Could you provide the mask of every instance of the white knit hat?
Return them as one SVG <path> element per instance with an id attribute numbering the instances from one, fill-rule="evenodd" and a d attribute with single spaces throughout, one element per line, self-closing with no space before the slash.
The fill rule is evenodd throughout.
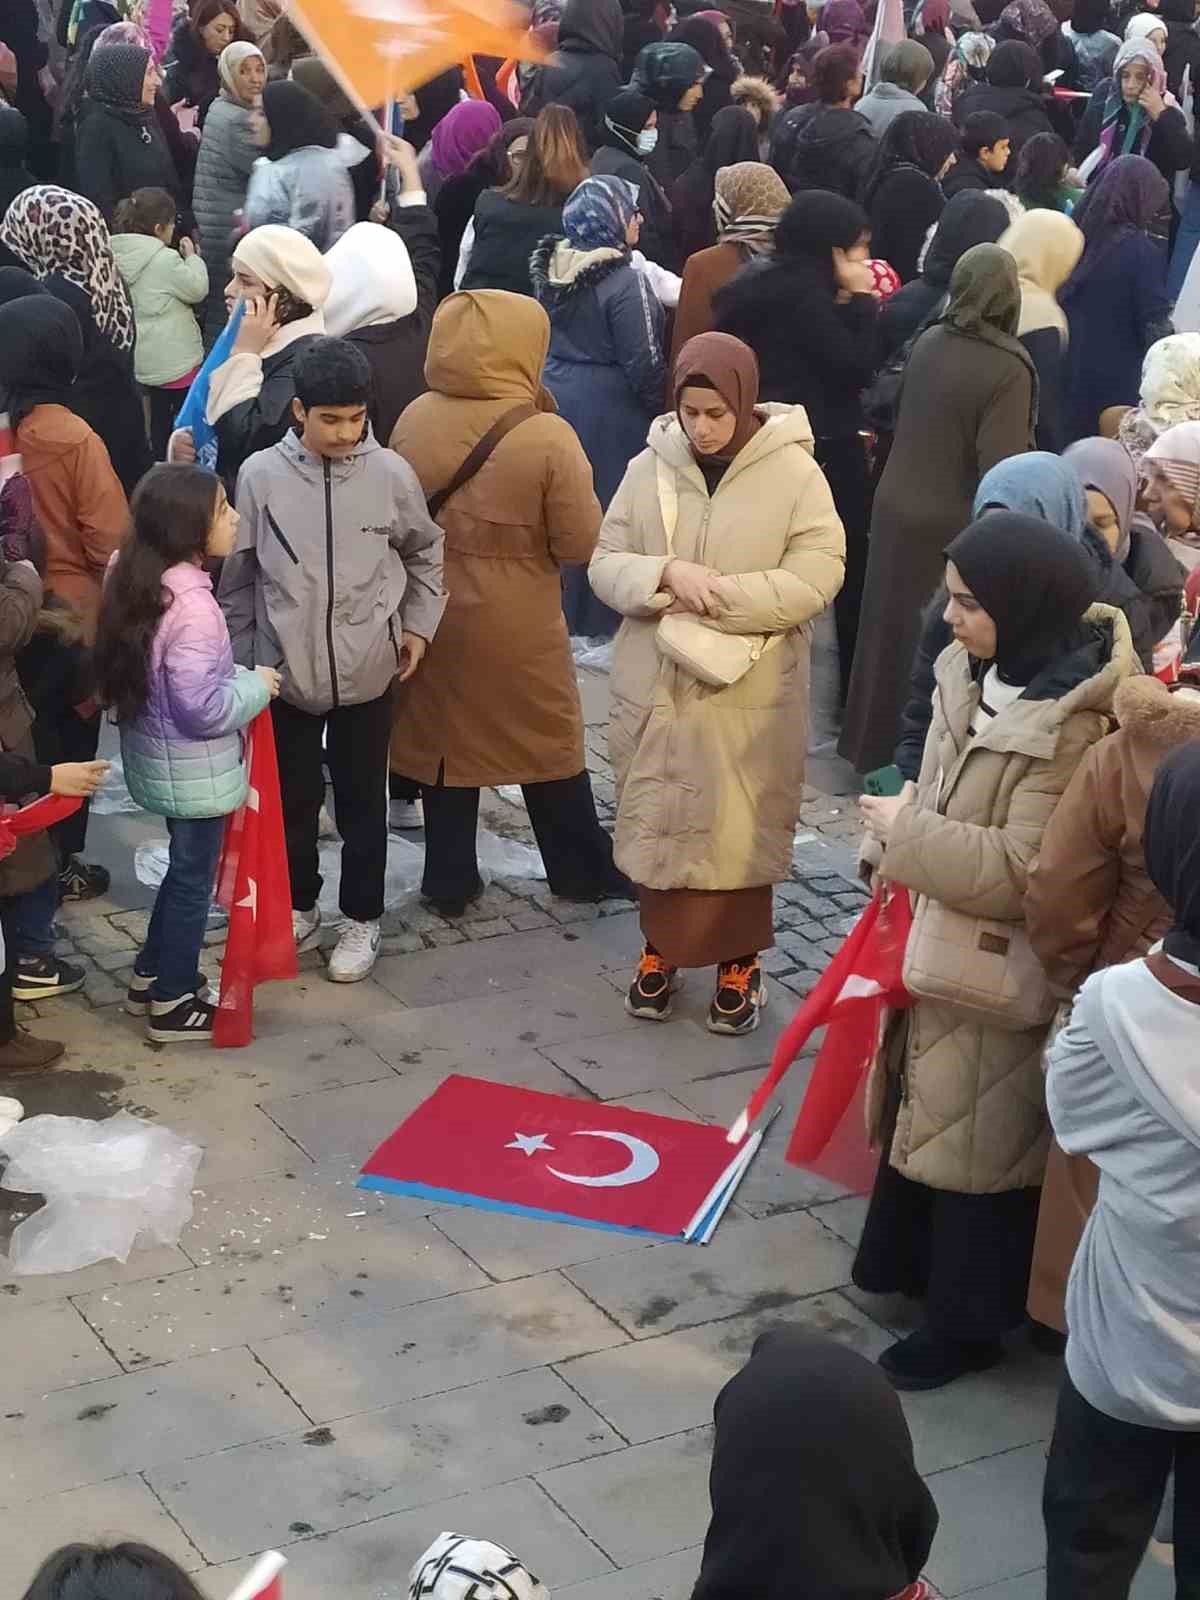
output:
<path id="1" fill-rule="evenodd" d="M 443 1531 L 414 1565 L 410 1574 L 409 1600 L 549 1600 L 549 1592 L 512 1552 L 494 1542 Z"/>
<path id="2" fill-rule="evenodd" d="M 306 236 L 286 225 L 266 224 L 251 230 L 238 243 L 233 253 L 233 261 L 254 273 L 271 288 L 284 288 L 315 309 L 323 306 L 330 292 L 332 281 L 331 272 L 323 256 Z"/>

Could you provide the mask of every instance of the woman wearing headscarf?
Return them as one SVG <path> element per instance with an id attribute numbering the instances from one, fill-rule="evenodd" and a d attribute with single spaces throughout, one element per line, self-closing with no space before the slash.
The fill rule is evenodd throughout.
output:
<path id="1" fill-rule="evenodd" d="M 1055 454 L 1065 445 L 1067 318 L 1058 303 L 1058 293 L 1076 266 L 1084 249 L 1083 233 L 1068 217 L 1047 210 L 1035 210 L 1018 219 L 998 241 L 1016 260 L 1021 297 L 1018 337 L 1029 353 L 1037 373 L 1039 398 L 1036 440 L 1038 448 Z"/>
<path id="2" fill-rule="evenodd" d="M 310 54 L 299 57 L 292 63 L 290 78 L 313 94 L 333 119 L 339 133 L 349 135 L 362 149 L 362 159 L 348 168 L 353 189 L 356 220 L 368 220 L 373 205 L 380 199 L 381 179 L 377 123 L 363 115 L 320 56 Z M 410 95 L 396 100 L 400 116 L 414 103 Z"/>
<path id="3" fill-rule="evenodd" d="M 612 98 L 620 91 L 624 20 L 620 0 L 567 0 L 559 24 L 558 49 L 553 59 L 536 70 L 520 106 L 522 114 L 535 115 L 551 103 L 566 106 L 576 114 L 585 144 L 594 151 L 599 141 L 604 114 Z"/>
<path id="4" fill-rule="evenodd" d="M 954 164 L 958 143 L 954 128 L 946 119 L 924 111 L 902 113 L 889 125 L 880 142 L 875 166 L 864 190 L 863 203 L 869 215 L 873 255 L 890 263 L 905 284 L 917 276 L 918 262 L 929 228 L 938 221 L 946 203 L 939 179 Z"/>
<path id="5" fill-rule="evenodd" d="M 591 177 L 579 185 L 562 209 L 563 236 L 549 236 L 537 246 L 531 265 L 534 294 L 550 317 L 551 337 L 544 378 L 562 416 L 575 428 L 593 470 L 595 490 L 603 508 L 612 500 L 632 458 L 644 447 L 648 426 L 658 412 L 665 385 L 664 317 L 660 304 L 630 260 L 630 250 L 638 241 L 638 211 L 633 188 L 616 177 Z M 564 603 L 571 633 L 589 636 L 613 635 L 617 618 L 589 592 L 585 570 L 571 567 L 564 576 Z"/>
<path id="6" fill-rule="evenodd" d="M 681 260 L 685 263 L 694 254 L 715 244 L 717 232 L 714 210 L 716 176 L 719 171 L 739 163 L 758 161 L 758 135 L 754 117 L 745 108 L 729 106 L 716 114 L 703 151 L 676 182 L 671 197 L 672 211 Z"/>
<path id="7" fill-rule="evenodd" d="M 927 108 L 920 97 L 933 75 L 934 63 L 929 51 L 915 40 L 907 39 L 891 47 L 884 55 L 879 80 L 858 102 L 855 109 L 868 123 L 876 139 L 881 138 L 893 121 L 905 111 L 923 112 Z"/>
<path id="8" fill-rule="evenodd" d="M 474 235 L 473 218 L 477 203 L 485 191 L 501 189 L 512 180 L 516 169 L 526 158 L 535 121 L 526 117 L 514 117 L 505 124 L 473 159 L 462 173 L 444 182 L 432 207 L 437 220 L 441 257 L 438 298 L 443 298 L 453 290 L 465 237 L 469 227 L 472 243 Z"/>
<path id="9" fill-rule="evenodd" d="M 965 89 L 954 101 L 953 116 L 956 126 L 962 127 L 967 117 L 976 112 L 987 111 L 1004 117 L 1008 125 L 1012 159 L 1018 157 L 1026 140 L 1035 134 L 1055 131 L 1046 113 L 1042 94 L 1043 66 L 1037 52 L 1024 42 L 1010 39 L 997 46 L 986 63 L 984 80 Z"/>
<path id="10" fill-rule="evenodd" d="M 1200 333 L 1172 333 L 1154 343 L 1146 353 L 1141 372 L 1138 403 L 1122 414 L 1116 436 L 1138 466 L 1148 448 L 1160 434 L 1182 422 L 1200 421 Z"/>
<path id="11" fill-rule="evenodd" d="M 820 10 L 820 28 L 827 36 L 830 45 L 849 44 L 858 52 L 860 59 L 872 29 L 859 0 L 829 0 Z"/>
<path id="12" fill-rule="evenodd" d="M 368 153 L 358 141 L 339 131 L 331 115 L 309 91 L 296 82 L 269 82 L 263 90 L 262 107 L 267 139 L 266 155 L 252 169 L 244 206 L 245 223 L 250 230 L 268 224 L 284 226 L 304 234 L 323 252 L 355 221 L 354 192 L 348 169 L 358 165 Z"/>
<path id="13" fill-rule="evenodd" d="M 1150 237 L 1149 228 L 1168 211 L 1169 191 L 1165 180 L 1149 160 L 1136 155 L 1117 157 L 1085 192 L 1073 216 L 1085 239 L 1084 253 L 1059 297 L 1069 323 L 1067 438 L 1072 439 L 1095 435 L 1100 414 L 1110 406 L 1134 404 L 1143 361 L 1151 344 L 1170 331 L 1170 307 L 1165 288 L 1166 259 L 1162 246 Z"/>
<path id="14" fill-rule="evenodd" d="M 811 621 L 831 603 L 843 579 L 844 538 L 828 487 L 812 456 L 812 432 L 802 407 L 757 406 L 758 367 L 748 347 L 724 333 L 709 333 L 688 341 L 673 371 L 674 412 L 655 421 L 646 448 L 631 464 L 605 519 L 589 571 L 597 596 L 625 616 L 613 662 L 609 741 L 618 796 L 614 859 L 637 886 L 645 946 L 625 1003 L 630 1014 L 653 1021 L 669 1018 L 680 967 L 719 965 L 707 1026 L 722 1035 L 752 1032 L 766 996 L 758 953 L 773 943 L 772 886 L 788 876 L 804 775 Z M 716 632 L 750 640 L 744 674 L 715 689 L 659 652 L 658 623 L 668 609 L 677 617 L 709 618 Z"/>
<path id="15" fill-rule="evenodd" d="M 1047 1594 L 1054 1600 L 1073 1594 L 1126 1595 L 1147 1545 L 1169 1475 L 1175 1471 L 1174 1558 L 1177 1593 L 1185 1593 L 1200 1580 L 1197 1528 L 1200 1517 L 1195 1471 L 1200 1421 L 1193 1375 L 1197 1356 L 1196 1268 L 1200 1265 L 1200 1203 L 1195 1160 L 1200 1134 L 1195 1088 L 1200 1029 L 1200 877 L 1195 819 L 1200 797 L 1200 747 L 1192 740 L 1163 760 L 1150 791 L 1143 836 L 1147 871 L 1173 915 L 1161 947 L 1140 960 L 1110 966 L 1090 978 L 1047 1056 L 1046 1100 L 1059 1143 L 1073 1156 L 1090 1156 L 1101 1173 L 1096 1205 L 1085 1230 L 1069 1283 L 1066 1365 L 1043 1493 L 1047 1536 Z"/>
<path id="16" fill-rule="evenodd" d="M 183 102 L 196 108 L 198 125 L 203 125 L 210 105 L 220 91 L 219 58 L 231 42 L 247 39 L 235 0 L 191 0 L 191 4 L 173 31 L 165 62 L 165 89 L 171 105 Z"/>
<path id="17" fill-rule="evenodd" d="M 744 266 L 753 260 L 768 257 L 773 250 L 777 223 L 790 201 L 786 186 L 772 168 L 754 160 L 720 168 L 715 177 L 713 206 L 719 243 L 690 256 L 685 265 L 672 331 L 672 369 L 684 342 L 714 326 L 713 296 Z"/>
<path id="18" fill-rule="evenodd" d="M 995 243 L 1009 226 L 1009 214 L 1000 200 L 982 191 L 974 190 L 957 194 L 948 201 L 926 252 L 921 274 L 902 287 L 883 304 L 879 320 L 880 351 L 885 362 L 916 334 L 923 323 L 934 320 L 948 299 L 950 279 L 957 262 L 967 250 L 980 243 Z"/>
<path id="19" fill-rule="evenodd" d="M 945 548 L 946 614 L 956 642 L 937 659 L 934 709 L 918 783 L 893 799 L 865 797 L 859 802 L 880 876 L 939 909 L 960 915 L 960 938 L 1009 955 L 975 971 L 981 1004 L 973 1011 L 950 1000 L 921 998 L 890 1020 L 873 1066 L 868 1093 L 870 1128 L 883 1153 L 852 1276 L 869 1293 L 900 1292 L 925 1300 L 925 1326 L 885 1351 L 879 1362 L 901 1389 L 933 1389 L 1003 1359 L 1002 1336 L 1022 1323 L 1049 1132 L 1042 1097 L 1041 1056 L 1049 1023 L 1019 1025 L 1001 999 L 1013 939 L 1020 936 L 1026 878 L 1053 810 L 1085 751 L 1107 732 L 1115 689 L 1136 667 L 1123 615 L 1095 603 L 1097 567 L 1077 541 L 1037 518 L 992 511 L 968 526 Z M 945 956 L 926 939 L 919 956 L 931 986 L 955 984 Z"/>
<path id="20" fill-rule="evenodd" d="M 957 101 L 968 87 L 984 82 L 987 65 L 995 48 L 995 41 L 987 34 L 979 31 L 970 30 L 960 35 L 950 51 L 944 70 L 935 90 L 935 110 L 940 114 L 953 117 L 957 124 L 962 126 L 956 110 Z"/>
<path id="21" fill-rule="evenodd" d="M 1121 42 L 1120 37 L 1106 28 L 1112 10 L 1107 0 L 1075 0 L 1071 18 L 1062 24 L 1062 30 L 1074 46 L 1076 62 L 1076 88 L 1091 93 L 1102 80 L 1112 77 L 1114 59 Z"/>
<path id="22" fill-rule="evenodd" d="M 420 688 L 402 686 L 394 704 L 392 768 L 422 785 L 425 833 L 424 894 L 442 911 L 457 915 L 481 890 L 475 846 L 480 786 L 521 783 L 552 893 L 575 899 L 632 893 L 612 864 L 612 841 L 597 819 L 584 753 L 583 722 L 562 607 L 561 574 L 564 562 L 585 563 L 594 549 L 601 518 L 588 462 L 573 429 L 561 418 L 540 379 L 551 333 L 546 313 L 528 297 L 482 290 L 454 295 L 439 307 L 430 337 L 426 371 L 430 390 L 410 405 L 391 434 L 391 444 L 414 469 L 427 496 L 445 487 L 482 438 L 518 406 L 528 414 L 502 438 L 480 471 L 442 505 L 437 520 L 445 532 L 449 604 L 422 667 Z"/>
<path id="23" fill-rule="evenodd" d="M 647 164 L 658 142 L 658 113 L 651 98 L 631 88 L 622 89 L 608 104 L 602 123 L 599 145 L 592 158 L 591 171 L 594 176 L 616 176 L 634 186 L 643 220 L 639 247 L 648 259 L 674 272 L 683 267 L 675 237 L 669 196 Z"/>
<path id="24" fill-rule="evenodd" d="M 709 137 L 715 117 L 732 104 L 731 87 L 741 72 L 740 64 L 727 45 L 721 28 L 710 14 L 694 14 L 677 23 L 666 38 L 668 43 L 684 43 L 698 52 L 707 70 L 700 98 L 692 112 L 698 142 L 702 147 Z M 728 18 L 721 17 L 725 30 L 729 28 Z"/>
<path id="25" fill-rule="evenodd" d="M 916 1585 L 931 1549 L 938 1524 L 937 1508 L 915 1465 L 912 1440 L 900 1401 L 884 1375 L 855 1350 L 800 1326 L 782 1325 L 758 1336 L 745 1366 L 722 1388 L 715 1403 L 712 1465 L 709 1484 L 712 1512 L 693 1600 L 780 1600 L 789 1588 L 789 1574 L 803 1574 L 804 1588 L 825 1600 L 890 1600 Z"/>
<path id="26" fill-rule="evenodd" d="M 430 141 L 420 153 L 419 164 L 423 185 L 430 204 L 435 204 L 442 185 L 447 179 L 460 176 L 501 127 L 500 114 L 486 101 L 468 100 L 459 102 L 435 126 Z"/>
<path id="27" fill-rule="evenodd" d="M 1174 553 L 1190 573 L 1200 562 L 1200 422 L 1183 422 L 1168 429 L 1155 439 L 1142 458 L 1142 482 L 1146 508 Z"/>
<path id="28" fill-rule="evenodd" d="M 28 146 L 28 126 L 22 113 L 11 106 L 0 105 L 0 219 L 11 201 L 23 190 L 32 186 L 36 181 L 26 165 Z"/>
<path id="29" fill-rule="evenodd" d="M 224 290 L 229 312 L 240 299 L 246 304 L 229 358 L 211 374 L 206 419 L 215 428 L 218 442 L 217 468 L 231 488 L 245 458 L 278 442 L 291 427 L 296 363 L 313 341 L 326 333 L 322 309 L 329 295 L 332 279 L 328 264 L 307 237 L 289 228 L 267 225 L 250 231 L 238 243 L 232 255 L 233 276 Z M 176 429 L 168 450 L 168 460 L 194 460 L 194 443 L 188 429 Z"/>
<path id="30" fill-rule="evenodd" d="M 877 157 L 876 143 L 867 122 L 853 109 L 864 85 L 858 55 L 853 46 L 845 44 L 823 48 L 813 62 L 812 79 L 817 98 L 783 113 L 772 133 L 769 160 L 793 193 L 816 188 L 829 190 L 857 200 Z"/>
<path id="31" fill-rule="evenodd" d="M 267 69 L 261 50 L 254 44 L 237 41 L 226 47 L 219 60 L 220 92 L 210 104 L 199 144 L 193 191 L 193 206 L 210 287 L 202 318 L 206 344 L 211 345 L 225 323 L 224 287 L 230 275 L 231 242 L 236 216 L 243 206 L 251 172 L 260 152 L 253 115 L 259 107 Z"/>
<path id="32" fill-rule="evenodd" d="M 1040 56 L 1044 73 L 1059 70 L 1073 79 L 1075 67 L 1074 48 L 1067 36 L 1061 32 L 1057 16 L 1046 0 L 1012 0 L 1004 6 L 992 30 L 999 42 L 1013 41 L 1024 42 Z"/>
<path id="33" fill-rule="evenodd" d="M 75 153 L 76 181 L 80 192 L 95 204 L 108 224 L 117 203 L 140 187 L 164 188 L 181 205 L 183 197 L 181 180 L 159 127 L 155 111 L 155 96 L 161 78 L 150 51 L 134 44 L 110 45 L 92 53 L 85 80 L 86 95 Z"/>
<path id="34" fill-rule="evenodd" d="M 1143 38 L 1124 42 L 1117 51 L 1112 75 L 1096 86 L 1079 127 L 1073 150 L 1077 163 L 1099 151 L 1098 157 L 1088 164 L 1087 179 L 1093 185 L 1111 162 L 1123 155 L 1141 155 L 1153 162 L 1171 186 L 1178 171 L 1190 169 L 1194 158 L 1193 142 L 1182 111 L 1167 95 L 1165 71 L 1157 51 Z"/>
<path id="35" fill-rule="evenodd" d="M 893 444 L 874 497 L 861 621 L 839 751 L 863 773 L 890 763 L 907 691 L 906 668 L 913 660 L 921 628 L 921 610 L 942 575 L 944 543 L 966 524 L 979 481 L 996 463 L 1031 447 L 1037 406 L 1035 373 L 1028 353 L 1016 336 L 1021 299 L 1015 262 L 999 245 L 981 244 L 964 253 L 953 270 L 948 306 L 941 321 L 918 337 L 906 366 Z"/>
<path id="36" fill-rule="evenodd" d="M 650 99 L 657 113 L 657 139 L 645 162 L 667 194 L 697 155 L 698 140 L 692 113 L 700 101 L 707 70 L 699 53 L 688 44 L 665 42 L 647 46 L 638 56 L 629 87 Z"/>
<path id="37" fill-rule="evenodd" d="M 74 311 L 83 337 L 83 358 L 75 381 L 64 392 L 61 402 L 89 424 L 105 444 L 114 470 L 128 495 L 151 463 L 133 367 L 134 313 L 114 259 L 108 231 L 97 208 L 89 200 L 57 186 L 37 185 L 18 194 L 0 223 L 0 240 L 58 298 Z"/>
<path id="38" fill-rule="evenodd" d="M 846 692 L 856 642 L 867 555 L 867 533 L 870 514 L 868 466 L 861 436 L 863 422 L 860 395 L 876 367 L 878 306 L 867 261 L 869 230 L 863 209 L 841 196 L 816 190 L 795 195 L 777 225 L 774 253 L 749 263 L 714 296 L 715 327 L 745 342 L 755 352 L 760 372 L 760 397 L 765 401 L 802 406 L 815 438 L 815 456 L 826 477 L 846 535 L 845 579 L 835 603 L 842 695 Z"/>
<path id="39" fill-rule="evenodd" d="M 1164 57 L 1169 37 L 1168 26 L 1163 17 L 1156 12 L 1141 12 L 1130 17 L 1124 28 L 1124 40 L 1147 39 L 1161 55 Z"/>

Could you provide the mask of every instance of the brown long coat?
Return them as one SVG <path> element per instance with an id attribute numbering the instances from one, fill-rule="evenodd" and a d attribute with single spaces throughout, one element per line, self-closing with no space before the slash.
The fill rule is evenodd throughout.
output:
<path id="1" fill-rule="evenodd" d="M 679 299 L 673 323 L 670 368 L 672 372 L 683 345 L 692 337 L 712 330 L 715 325 L 713 299 L 717 291 L 736 274 L 749 258 L 735 243 L 720 243 L 691 255 L 685 263 Z M 667 397 L 667 406 L 673 410 L 673 394 Z"/>
<path id="2" fill-rule="evenodd" d="M 1149 878 L 1142 849 L 1146 803 L 1158 764 L 1169 751 L 1200 736 L 1200 694 L 1180 686 L 1174 692 L 1153 677 L 1136 676 L 1121 684 L 1113 700 L 1120 729 L 1091 748 L 1078 768 L 1046 830 L 1039 859 L 1029 879 L 1024 910 L 1031 941 L 1057 994 L 1068 1001 L 1092 971 L 1141 956 L 1167 930 L 1170 911 Z M 1041 1322 L 1066 1332 L 1064 1305 L 1067 1277 L 1097 1190 L 1097 1172 L 1087 1156 L 1066 1156 L 1055 1146 L 1051 1152 L 1041 1205 L 1029 1295 L 1029 1314 Z"/>
<path id="3" fill-rule="evenodd" d="M 497 418 L 524 401 L 536 404 L 539 412 L 506 435 L 482 469 L 445 504 L 437 520 L 445 533 L 444 581 L 450 597 L 441 625 L 414 679 L 397 689 L 391 755 L 392 769 L 426 784 L 471 787 L 560 780 L 585 769 L 582 715 L 561 601 L 560 563 L 588 561 L 602 520 L 589 463 L 572 428 L 555 414 L 554 401 L 540 383 L 551 330 L 545 310 L 528 297 L 492 290 L 453 294 L 442 304 L 433 322 L 425 370 L 430 390 L 405 408 L 389 442 L 412 465 L 427 496 L 444 487 Z"/>

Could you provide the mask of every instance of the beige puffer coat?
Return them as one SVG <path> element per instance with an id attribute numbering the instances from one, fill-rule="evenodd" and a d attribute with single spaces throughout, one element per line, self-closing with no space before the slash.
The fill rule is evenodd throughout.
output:
<path id="1" fill-rule="evenodd" d="M 807 624 L 833 601 L 843 582 L 845 540 L 828 485 L 812 456 L 813 437 L 803 407 L 760 406 L 765 423 L 728 468 L 712 499 L 676 416 L 659 417 L 651 426 L 647 449 L 632 461 L 607 513 L 588 573 L 596 595 L 627 618 L 617 636 L 611 680 L 609 740 L 617 787 L 616 861 L 637 884 L 656 889 L 734 890 L 779 882 L 788 876 L 803 782 L 807 732 L 810 640 Z M 658 463 L 666 467 L 667 498 L 676 500 L 674 555 L 736 577 L 736 598 L 716 622 L 724 633 L 782 636 L 736 684 L 717 690 L 661 657 L 656 642 L 661 577 L 669 559 Z"/>
<path id="2" fill-rule="evenodd" d="M 881 876 L 969 915 L 1020 924 L 1027 878 L 1049 818 L 1086 750 L 1111 730 L 1112 698 L 1120 681 L 1138 668 L 1124 614 L 1099 604 L 1085 614 L 1091 636 L 1086 646 L 1052 665 L 973 740 L 967 729 L 979 695 L 963 645 L 951 644 L 937 659 L 934 707 L 915 802 L 898 814 L 880 865 Z M 1046 1028 L 1012 1032 L 966 1020 L 951 1006 L 922 1001 L 897 1018 L 873 1069 L 868 1104 L 874 1135 L 882 1138 L 885 1074 L 900 1072 L 900 1103 L 890 1161 L 904 1176 L 936 1189 L 972 1194 L 994 1193 L 1042 1183 L 1049 1138 L 1040 1061 Z"/>

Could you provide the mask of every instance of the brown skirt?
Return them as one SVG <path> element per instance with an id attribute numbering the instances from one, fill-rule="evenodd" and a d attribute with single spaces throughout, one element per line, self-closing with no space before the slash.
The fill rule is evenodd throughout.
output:
<path id="1" fill-rule="evenodd" d="M 770 948 L 774 942 L 772 885 L 733 891 L 655 890 L 638 885 L 641 926 L 645 937 L 669 965 L 692 968 L 716 964 Z"/>

